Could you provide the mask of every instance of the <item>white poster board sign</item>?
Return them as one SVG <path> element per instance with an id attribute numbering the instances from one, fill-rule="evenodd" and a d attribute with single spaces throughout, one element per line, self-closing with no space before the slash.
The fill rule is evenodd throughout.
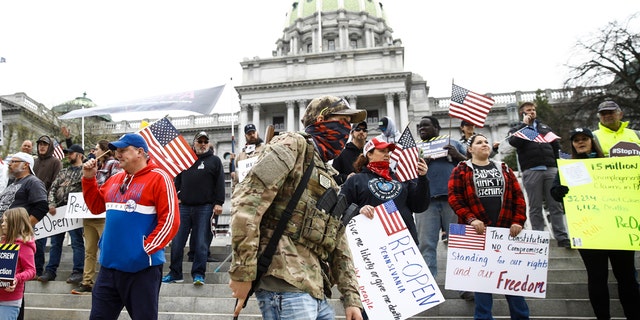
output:
<path id="1" fill-rule="evenodd" d="M 83 227 L 82 219 L 68 219 L 64 216 L 67 210 L 67 206 L 63 206 L 56 208 L 56 214 L 57 215 L 53 216 L 47 212 L 47 215 L 34 226 L 35 239 L 39 239 L 49 237 L 49 236 L 65 232 L 79 228 Z"/>
<path id="2" fill-rule="evenodd" d="M 447 265 L 446 272 L 445 288 L 449 290 L 458 290 L 543 298 L 546 296 L 550 233 L 544 231 L 523 230 L 514 238 L 510 236 L 508 228 L 487 227 L 484 235 L 477 235 L 473 227 L 469 225 L 451 224 L 448 239 Z"/>
<path id="3" fill-rule="evenodd" d="M 363 306 L 369 318 L 373 320 L 406 319 L 435 306 L 445 301 L 421 254 L 395 206 L 392 200 L 377 207 L 373 220 L 359 214 L 346 225 L 346 233 L 353 258 L 359 285 L 359 290 Z"/>
<path id="4" fill-rule="evenodd" d="M 255 163 L 257 161 L 258 157 L 253 157 L 251 158 L 250 158 L 238 161 L 238 164 L 236 169 L 236 173 L 238 176 L 238 181 L 240 182 L 244 179 Z"/>
<path id="5" fill-rule="evenodd" d="M 78 192 L 74 193 L 69 193 L 68 199 L 67 203 L 66 218 L 71 219 L 85 219 L 106 218 L 106 212 L 96 215 L 92 214 L 89 210 L 84 200 L 82 192 Z"/>

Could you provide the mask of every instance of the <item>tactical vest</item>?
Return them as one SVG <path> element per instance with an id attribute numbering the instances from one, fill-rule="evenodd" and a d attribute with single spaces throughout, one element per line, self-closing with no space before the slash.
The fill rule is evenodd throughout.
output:
<path id="1" fill-rule="evenodd" d="M 313 143 L 307 139 L 306 150 L 299 153 L 297 157 L 304 157 L 303 169 L 299 172 L 293 171 L 288 175 L 271 205 L 265 213 L 261 223 L 261 231 L 266 242 L 270 238 L 277 225 L 280 218 L 310 162 L 315 160 L 315 165 L 308 184 L 294 210 L 283 235 L 287 236 L 316 254 L 321 260 L 326 261 L 335 248 L 339 232 L 342 227 L 340 220 L 323 211 L 316 208 L 317 199 L 321 197 L 327 189 L 324 185 L 339 190 L 324 162 L 315 156 Z"/>

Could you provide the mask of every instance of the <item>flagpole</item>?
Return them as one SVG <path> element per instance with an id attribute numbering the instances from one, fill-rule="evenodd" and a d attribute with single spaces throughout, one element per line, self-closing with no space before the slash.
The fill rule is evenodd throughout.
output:
<path id="1" fill-rule="evenodd" d="M 234 115 L 235 114 L 231 113 L 231 133 L 232 131 L 231 138 L 231 153 L 234 155 L 232 160 L 231 160 L 229 165 L 230 171 L 230 172 L 234 172 L 235 170 L 235 163 L 234 165 L 235 159 L 235 147 L 234 128 Z"/>
<path id="2" fill-rule="evenodd" d="M 449 115 L 450 119 L 449 131 L 449 135 L 448 144 L 451 144 L 451 140 L 452 130 L 452 119 L 451 115 Z M 455 81 L 453 77 L 452 78 L 452 89 L 455 84 Z M 453 98 L 452 96 L 451 98 Z M 450 107 L 451 109 L 451 106 Z"/>

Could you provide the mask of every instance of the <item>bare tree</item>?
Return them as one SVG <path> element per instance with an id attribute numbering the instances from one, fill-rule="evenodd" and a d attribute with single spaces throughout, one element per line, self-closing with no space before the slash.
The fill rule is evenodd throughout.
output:
<path id="1" fill-rule="evenodd" d="M 608 99 L 616 101 L 624 110 L 627 116 L 637 124 L 640 117 L 640 12 L 631 15 L 623 24 L 617 21 L 610 22 L 591 37 L 577 42 L 572 60 L 567 66 L 570 68 L 570 77 L 565 83 L 565 87 L 576 88 L 576 93 L 573 98 L 574 102 L 582 106 L 583 111 L 587 108 L 595 111 L 595 106 L 604 100 Z M 585 116 L 576 111 L 577 116 Z M 590 118 L 595 115 L 591 113 Z"/>

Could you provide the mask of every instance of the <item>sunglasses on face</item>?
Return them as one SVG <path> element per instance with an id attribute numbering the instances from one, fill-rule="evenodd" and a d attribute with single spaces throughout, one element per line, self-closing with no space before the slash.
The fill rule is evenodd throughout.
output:
<path id="1" fill-rule="evenodd" d="M 362 131 L 366 133 L 368 130 L 364 128 L 358 127 L 353 129 L 355 130 L 354 131 L 358 132 Z"/>
<path id="2" fill-rule="evenodd" d="M 209 140 L 197 140 L 197 143 L 202 144 L 208 144 L 209 142 Z"/>

